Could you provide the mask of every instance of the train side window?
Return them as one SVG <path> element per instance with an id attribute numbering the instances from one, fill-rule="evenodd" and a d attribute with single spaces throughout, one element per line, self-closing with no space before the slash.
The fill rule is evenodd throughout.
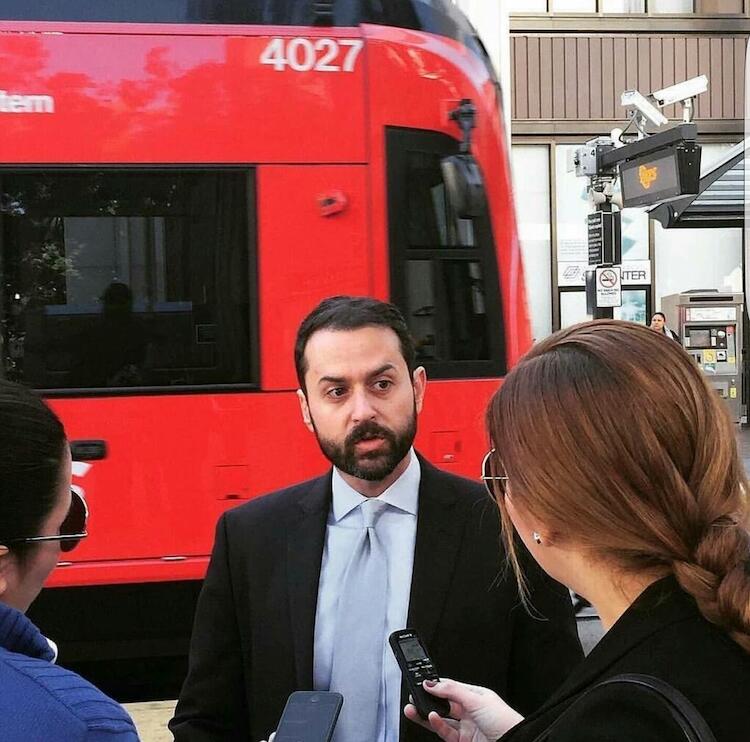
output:
<path id="1" fill-rule="evenodd" d="M 125 391 L 253 384 L 257 382 L 253 216 L 250 205 L 254 203 L 254 173 L 251 169 L 201 170 L 18 170 L 0 170 L 0 332 L 2 336 L 2 371 L 5 377 L 50 392 L 113 389 Z"/>
<path id="2" fill-rule="evenodd" d="M 476 219 L 459 219 L 452 211 L 447 199 L 440 166 L 441 159 L 458 151 L 457 140 L 437 132 L 392 128 L 387 130 L 388 179 L 391 298 L 403 311 L 417 346 L 418 361 L 425 366 L 431 378 L 464 378 L 501 376 L 506 370 L 504 331 L 495 248 L 488 213 Z"/>

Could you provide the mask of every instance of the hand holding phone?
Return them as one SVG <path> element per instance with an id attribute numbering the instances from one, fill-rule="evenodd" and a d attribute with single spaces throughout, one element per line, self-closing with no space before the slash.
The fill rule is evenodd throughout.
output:
<path id="1" fill-rule="evenodd" d="M 334 692 L 312 691 L 296 691 L 289 696 L 277 729 L 274 742 L 330 742 L 343 702 L 343 698 L 341 694 Z"/>
<path id="2" fill-rule="evenodd" d="M 392 633 L 389 638 L 389 643 L 400 667 L 410 695 L 420 716 L 426 720 L 430 712 L 434 711 L 444 717 L 448 717 L 450 712 L 450 705 L 446 700 L 438 698 L 428 693 L 423 687 L 422 683 L 426 680 L 440 680 L 436 669 L 425 648 L 423 643 L 414 629 L 404 629 Z"/>

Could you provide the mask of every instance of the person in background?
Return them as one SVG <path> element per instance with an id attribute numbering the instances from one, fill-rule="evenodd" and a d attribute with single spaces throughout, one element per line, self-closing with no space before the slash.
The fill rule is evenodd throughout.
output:
<path id="1" fill-rule="evenodd" d="M 71 488 L 71 459 L 63 425 L 51 410 L 33 391 L 6 381 L 0 381 L 0 690 L 0 740 L 15 742 L 136 742 L 138 737 L 131 719 L 120 706 L 78 675 L 55 665 L 57 650 L 24 615 L 59 560 L 61 551 L 68 552 L 86 535 L 87 504 Z"/>
<path id="2" fill-rule="evenodd" d="M 736 446 L 733 429 L 721 403 L 688 355 L 640 325 L 603 319 L 560 331 L 536 345 L 509 374 L 488 405 L 487 422 L 493 447 L 484 474 L 501 509 L 505 540 L 521 586 L 524 578 L 512 550 L 510 523 L 540 566 L 554 578 L 589 600 L 597 608 L 606 633 L 590 654 L 540 710 L 526 716 L 489 690 L 443 679 L 428 691 L 450 700 L 452 721 L 430 714 L 429 724 L 446 742 L 496 740 L 510 742 L 684 742 L 686 738 L 665 700 L 634 683 L 601 685 L 602 681 L 624 674 L 639 674 L 668 684 L 694 706 L 720 742 L 747 740 L 750 727 L 750 552 L 748 484 Z M 406 715 L 416 720 L 416 709 L 407 705 Z"/>
<path id="3" fill-rule="evenodd" d="M 569 593 L 536 568 L 529 571 L 529 587 L 539 611 L 532 617 L 520 607 L 514 579 L 504 571 L 497 510 L 482 485 L 435 468 L 412 447 L 427 387 L 425 369 L 416 364 L 414 345 L 403 317 L 395 306 L 368 297 L 341 297 L 326 299 L 308 315 L 299 328 L 295 352 L 302 420 L 333 467 L 320 477 L 259 498 L 226 513 L 220 519 L 211 561 L 197 606 L 188 673 L 171 725 L 176 742 L 259 742 L 275 730 L 287 698 L 294 690 L 338 690 L 345 698 L 335 742 L 387 742 L 429 740 L 433 735 L 403 719 L 404 693 L 401 674 L 388 645 L 389 632 L 410 626 L 419 630 L 438 666 L 455 675 L 491 686 L 528 712 L 539 706 L 582 659 Z"/>
<path id="4" fill-rule="evenodd" d="M 679 336 L 667 326 L 665 313 L 659 312 L 655 312 L 651 319 L 650 328 L 654 331 L 665 335 L 669 338 L 679 343 L 681 342 Z"/>

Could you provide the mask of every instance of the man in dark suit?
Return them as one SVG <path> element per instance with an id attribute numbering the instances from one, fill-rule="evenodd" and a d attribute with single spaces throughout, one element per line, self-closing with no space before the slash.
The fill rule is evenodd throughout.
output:
<path id="1" fill-rule="evenodd" d="M 258 499 L 226 513 L 219 522 L 213 554 L 196 612 L 188 675 L 171 726 L 176 742 L 261 740 L 275 729 L 287 697 L 294 690 L 338 690 L 345 698 L 335 742 L 389 742 L 433 739 L 430 734 L 401 716 L 405 695 L 396 663 L 386 647 L 389 632 L 408 626 L 418 629 L 441 673 L 494 689 L 523 713 L 538 707 L 582 657 L 568 592 L 537 570 L 530 570 L 531 614 L 520 603 L 513 577 L 504 573 L 497 511 L 482 485 L 437 470 L 411 449 L 427 383 L 424 368 L 415 368 L 414 348 L 403 318 L 394 306 L 367 298 L 336 297 L 323 302 L 301 323 L 295 352 L 302 417 L 334 468 L 323 476 Z"/>

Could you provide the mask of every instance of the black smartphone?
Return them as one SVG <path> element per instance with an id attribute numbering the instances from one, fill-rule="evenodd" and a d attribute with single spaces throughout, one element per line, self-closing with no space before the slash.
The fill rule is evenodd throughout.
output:
<path id="1" fill-rule="evenodd" d="M 343 702 L 343 697 L 340 693 L 319 691 L 296 691 L 289 696 L 276 732 L 275 742 L 330 742 Z"/>
<path id="2" fill-rule="evenodd" d="M 448 717 L 450 710 L 449 702 L 429 694 L 423 687 L 422 683 L 426 680 L 438 680 L 439 676 L 434 664 L 428 654 L 422 641 L 415 630 L 406 628 L 392 633 L 389 638 L 390 645 L 400 667 L 410 695 L 420 716 L 426 720 L 430 712 L 435 711 L 441 716 Z"/>

